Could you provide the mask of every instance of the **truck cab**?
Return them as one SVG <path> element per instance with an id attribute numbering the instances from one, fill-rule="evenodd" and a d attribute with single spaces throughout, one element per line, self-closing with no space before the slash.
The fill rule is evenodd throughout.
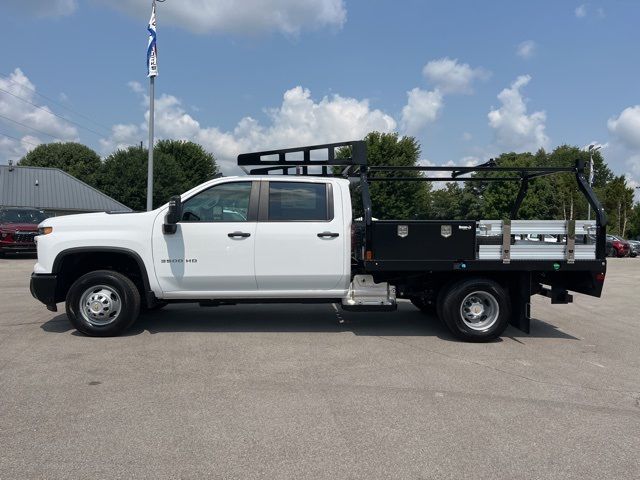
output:
<path id="1" fill-rule="evenodd" d="M 351 204 L 348 179 L 286 176 L 253 177 L 223 177 L 206 182 L 153 211 L 137 213 L 97 213 L 51 218 L 41 224 L 37 239 L 38 259 L 32 279 L 32 293 L 52 310 L 77 289 L 76 280 L 93 272 L 107 272 L 123 276 L 137 287 L 142 309 L 153 308 L 170 301 L 229 302 L 309 299 L 338 301 L 346 295 L 351 281 Z M 88 285 L 78 298 L 67 302 L 67 311 L 80 319 L 77 326 L 92 334 L 111 332 L 109 320 L 122 314 L 124 298 L 113 288 L 107 287 L 93 292 Z M 173 224 L 167 224 L 169 209 L 180 204 L 179 216 Z"/>

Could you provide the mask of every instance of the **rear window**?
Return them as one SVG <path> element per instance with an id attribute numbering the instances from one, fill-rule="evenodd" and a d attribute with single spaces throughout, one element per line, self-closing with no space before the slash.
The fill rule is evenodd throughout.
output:
<path id="1" fill-rule="evenodd" d="M 270 221 L 325 221 L 330 220 L 329 215 L 329 211 L 327 189 L 327 184 L 321 183 L 283 182 L 269 182 L 269 202 L 268 217 Z"/>

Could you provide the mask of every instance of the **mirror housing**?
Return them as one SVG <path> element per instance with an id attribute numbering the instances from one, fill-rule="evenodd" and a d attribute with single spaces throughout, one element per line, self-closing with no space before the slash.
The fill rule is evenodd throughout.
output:
<path id="1" fill-rule="evenodd" d="M 163 225 L 163 234 L 175 234 L 177 230 L 177 223 L 181 220 L 182 216 L 182 204 L 180 196 L 172 196 L 169 203 L 169 208 L 167 213 L 165 217 L 165 221 Z"/>

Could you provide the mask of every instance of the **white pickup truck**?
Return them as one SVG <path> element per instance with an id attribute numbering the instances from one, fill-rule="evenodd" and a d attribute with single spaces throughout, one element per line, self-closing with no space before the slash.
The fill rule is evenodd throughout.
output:
<path id="1" fill-rule="evenodd" d="M 530 295 L 538 293 L 549 296 L 555 304 L 572 301 L 567 289 L 600 296 L 606 264 L 595 244 L 576 253 L 571 239 L 573 224 L 546 222 L 544 232 L 567 235 L 566 248 L 550 244 L 549 258 L 544 258 L 544 243 L 531 260 L 517 256 L 517 245 L 512 245 L 512 234 L 518 233 L 516 223 L 483 221 L 380 221 L 372 219 L 368 183 L 376 180 L 373 167 L 367 168 L 364 142 L 350 142 L 240 155 L 239 165 L 260 165 L 246 176 L 217 178 L 196 187 L 155 210 L 141 213 L 99 213 L 49 218 L 40 225 L 37 240 L 38 259 L 31 278 L 31 293 L 51 310 L 65 300 L 67 316 L 76 329 L 90 336 L 118 336 L 134 322 L 141 310 L 152 310 L 173 302 L 198 302 L 210 306 L 248 302 L 333 302 L 354 310 L 395 310 L 397 298 L 407 298 L 423 311 L 435 311 L 456 336 L 464 340 L 485 341 L 499 336 L 510 323 L 528 332 Z M 354 179 L 360 179 L 365 209 L 363 222 L 353 222 L 350 190 Z M 337 160 L 336 148 L 353 148 L 353 158 Z M 311 161 L 311 152 L 327 150 L 327 160 Z M 604 221 L 593 222 L 599 236 L 604 235 Z M 295 167 L 299 175 L 273 175 L 275 169 L 286 173 Z M 304 154 L 300 160 L 287 160 L 291 152 Z M 498 236 L 486 237 L 486 229 L 492 227 Z M 340 167 L 346 169 L 337 176 L 334 169 Z M 462 172 L 483 171 L 484 166 Z"/>

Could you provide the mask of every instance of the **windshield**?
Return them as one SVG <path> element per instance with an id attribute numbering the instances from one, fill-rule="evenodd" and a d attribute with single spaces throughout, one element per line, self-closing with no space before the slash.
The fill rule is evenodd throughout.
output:
<path id="1" fill-rule="evenodd" d="M 45 220 L 47 217 L 44 212 L 38 210 L 18 209 L 13 210 L 4 210 L 0 211 L 0 223 L 19 224 L 19 223 L 26 224 L 38 224 Z"/>

